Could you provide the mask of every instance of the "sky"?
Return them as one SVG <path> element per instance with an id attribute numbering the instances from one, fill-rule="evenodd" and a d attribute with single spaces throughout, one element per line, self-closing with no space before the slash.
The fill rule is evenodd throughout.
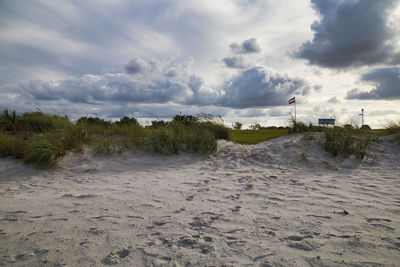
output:
<path id="1" fill-rule="evenodd" d="M 178 113 L 192 115 L 202 113 L 221 115 L 228 126 L 237 121 L 247 126 L 257 122 L 264 126 L 287 125 L 295 105 L 288 105 L 289 98 L 296 97 L 297 118 L 305 122 L 317 123 L 318 118 L 335 118 L 338 124 L 361 124 L 360 111 L 365 109 L 365 123 L 375 128 L 384 127 L 388 122 L 400 120 L 400 0 L 196 0 L 84 0 L 57 1 L 49 0 L 0 0 L 0 107 L 24 112 L 39 109 L 48 113 L 66 114 L 72 118 L 83 116 L 98 116 L 113 120 L 125 116 L 135 117 L 144 124 L 156 119 L 168 119 Z"/>

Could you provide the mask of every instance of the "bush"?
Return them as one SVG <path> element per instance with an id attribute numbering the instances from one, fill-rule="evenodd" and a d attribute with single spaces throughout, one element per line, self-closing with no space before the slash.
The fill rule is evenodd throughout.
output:
<path id="1" fill-rule="evenodd" d="M 170 126 L 169 125 L 169 122 L 168 122 L 161 120 L 153 120 L 152 122 L 151 120 L 152 125 L 147 127 L 150 128 L 157 129 L 161 128 Z"/>
<path id="2" fill-rule="evenodd" d="M 115 122 L 115 124 L 119 126 L 123 125 L 134 126 L 134 127 L 139 126 L 139 125 L 138 121 L 134 118 L 130 118 L 126 116 L 124 116 L 124 117 L 120 119 L 121 120 Z"/>
<path id="3" fill-rule="evenodd" d="M 90 125 L 95 125 L 105 127 L 109 127 L 113 124 L 112 123 L 111 121 L 107 121 L 103 119 L 96 117 L 82 117 L 77 120 L 78 125 L 79 124 Z"/>
<path id="4" fill-rule="evenodd" d="M 187 126 L 195 124 L 197 121 L 198 123 L 198 117 L 197 117 L 190 115 L 175 115 L 173 119 L 173 121 L 180 122 Z"/>
<path id="5" fill-rule="evenodd" d="M 241 130 L 241 129 L 243 125 L 241 122 L 236 122 L 232 124 L 233 129 L 236 130 Z"/>

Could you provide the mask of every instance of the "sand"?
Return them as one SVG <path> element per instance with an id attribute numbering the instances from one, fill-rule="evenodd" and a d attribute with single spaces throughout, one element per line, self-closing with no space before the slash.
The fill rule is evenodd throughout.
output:
<path id="1" fill-rule="evenodd" d="M 389 137 L 380 138 L 373 145 L 366 160 L 333 158 L 325 152 L 320 144 L 301 135 L 289 135 L 256 145 L 246 146 L 220 140 L 218 152 L 212 156 L 183 154 L 175 156 L 150 155 L 142 152 L 129 153 L 108 157 L 93 156 L 90 152 L 79 154 L 68 154 L 54 170 L 38 170 L 11 159 L 1 159 L 0 164 L 0 265 L 11 266 L 279 266 L 395 266 L 400 264 L 400 146 Z"/>

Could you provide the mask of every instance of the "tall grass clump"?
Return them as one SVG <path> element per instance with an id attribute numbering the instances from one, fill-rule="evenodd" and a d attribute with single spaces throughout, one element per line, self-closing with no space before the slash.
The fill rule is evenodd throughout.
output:
<path id="1" fill-rule="evenodd" d="M 20 147 L 20 142 L 16 137 L 12 136 L 2 133 L 0 133 L 0 157 L 4 157 L 11 156 L 19 155 L 20 157 L 22 147 Z"/>
<path id="2" fill-rule="evenodd" d="M 369 128 L 365 127 L 362 129 L 346 123 L 343 127 L 337 126 L 317 126 L 310 123 L 308 125 L 300 121 L 295 121 L 292 116 L 291 125 L 289 132 L 292 133 L 319 132 L 323 132 L 325 136 L 324 145 L 324 149 L 333 156 L 340 156 L 345 157 L 354 156 L 357 158 L 362 159 L 366 157 L 368 149 L 371 143 L 373 134 L 378 134 Z"/>
<path id="3" fill-rule="evenodd" d="M 325 150 L 335 156 L 342 155 L 340 156 L 347 157 L 353 155 L 362 160 L 367 154 L 367 150 L 370 145 L 371 139 L 367 134 L 367 136 L 363 135 L 356 136 L 350 131 L 343 130 L 343 128 L 333 128 L 325 131 Z"/>
<path id="4" fill-rule="evenodd" d="M 173 131 L 169 131 L 165 129 L 161 129 L 154 132 L 148 139 L 148 143 L 152 150 L 157 153 L 164 154 L 176 154 L 179 152 L 180 148 L 179 136 L 175 133 Z"/>
<path id="5" fill-rule="evenodd" d="M 144 127 L 134 118 L 126 116 L 117 121 L 110 121 L 95 117 L 81 117 L 75 122 L 70 121 L 67 116 L 47 114 L 39 110 L 32 112 L 18 113 L 5 109 L 0 115 L 0 158 L 9 156 L 22 159 L 27 163 L 32 163 L 41 167 L 50 167 L 56 165 L 57 159 L 70 151 L 78 152 L 83 151 L 83 145 L 89 145 L 94 153 L 108 155 L 121 152 L 125 150 L 134 150 L 140 148 L 163 154 L 177 154 L 181 151 L 193 153 L 211 153 L 217 149 L 217 139 L 230 139 L 230 131 L 224 125 L 221 117 L 204 114 L 195 116 L 189 115 L 177 115 L 169 121 L 152 121 L 152 125 Z"/>
<path id="6" fill-rule="evenodd" d="M 387 134 L 400 134 L 400 122 L 396 123 L 395 122 L 391 122 L 386 125 L 385 130 Z"/>
<path id="7" fill-rule="evenodd" d="M 24 161 L 28 163 L 33 163 L 38 166 L 43 167 L 51 167 L 56 165 L 59 154 L 59 150 L 54 146 L 47 140 L 43 138 L 33 140 L 27 145 L 28 149 L 26 153 Z"/>

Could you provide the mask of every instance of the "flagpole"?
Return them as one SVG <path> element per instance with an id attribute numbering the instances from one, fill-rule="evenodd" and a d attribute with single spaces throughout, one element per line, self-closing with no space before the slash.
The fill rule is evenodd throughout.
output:
<path id="1" fill-rule="evenodd" d="M 295 105 L 294 104 L 295 111 L 295 123 L 297 121 L 296 114 L 296 102 L 294 103 Z"/>

